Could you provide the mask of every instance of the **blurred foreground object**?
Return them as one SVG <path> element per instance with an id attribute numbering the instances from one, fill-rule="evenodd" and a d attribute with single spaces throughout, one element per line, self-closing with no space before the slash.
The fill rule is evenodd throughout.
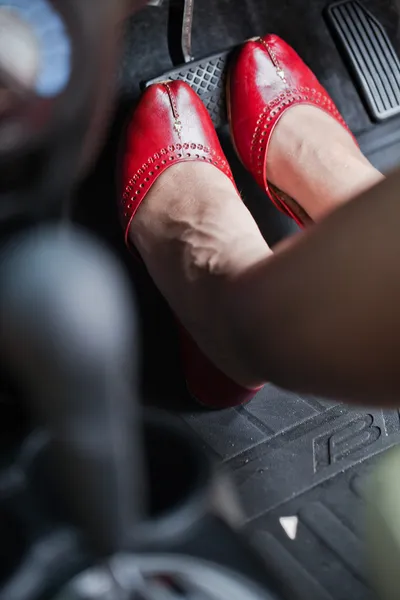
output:
<path id="1" fill-rule="evenodd" d="M 104 248 L 83 233 L 71 228 L 56 226 L 39 228 L 17 236 L 2 250 L 0 268 L 0 327 L 2 334 L 0 349 L 1 361 L 13 378 L 21 381 L 33 415 L 39 417 L 52 437 L 54 464 L 65 497 L 79 523 L 83 527 L 94 550 L 101 555 L 108 555 L 126 548 L 130 532 L 141 515 L 140 505 L 144 495 L 141 463 L 141 445 L 136 384 L 137 338 L 133 316 L 133 304 L 128 286 L 118 264 Z"/>
<path id="2" fill-rule="evenodd" d="M 10 219 L 21 218 L 38 220 L 63 214 L 72 189 L 96 156 L 108 124 L 115 90 L 114 80 L 117 70 L 118 50 L 121 39 L 121 22 L 128 5 L 134 9 L 142 4 L 141 0 L 132 3 L 125 0 L 0 0 L 0 225 Z"/>
<path id="3" fill-rule="evenodd" d="M 33 92 L 39 74 L 40 62 L 40 50 L 39 41 L 34 34 L 30 27 L 11 10 L 4 7 L 0 9 L 0 75 L 2 80 L 1 89 L 4 95 L 8 89 L 10 95 L 14 94 L 23 96 L 28 95 Z M 6 113 L 7 109 L 12 109 L 11 101 L 9 105 L 3 101 L 0 104 L 0 113 Z"/>

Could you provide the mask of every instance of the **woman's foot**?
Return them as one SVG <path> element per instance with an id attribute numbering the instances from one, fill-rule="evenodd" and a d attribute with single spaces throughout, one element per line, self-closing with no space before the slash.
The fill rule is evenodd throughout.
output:
<path id="1" fill-rule="evenodd" d="M 242 387 L 251 389 L 260 387 L 264 383 L 254 376 L 229 315 L 223 308 L 224 298 L 220 296 L 220 285 L 228 286 L 254 265 L 271 255 L 271 251 L 265 242 L 254 220 L 243 203 L 235 187 L 229 179 L 211 165 L 194 163 L 185 163 L 176 165 L 163 174 L 153 187 L 138 211 L 129 229 L 129 239 L 139 252 L 144 261 L 151 276 L 187 331 L 192 335 L 203 352 L 225 373 Z"/>
<path id="2" fill-rule="evenodd" d="M 313 74 L 291 47 L 274 34 L 249 41 L 243 46 L 231 68 L 228 86 L 228 102 L 233 140 L 241 160 L 277 205 L 303 225 L 310 220 L 318 220 L 339 205 L 377 183 L 382 177 L 363 156 L 359 148 L 329 96 Z"/>
<path id="3" fill-rule="evenodd" d="M 232 406 L 250 399 L 261 382 L 248 373 L 242 356 L 228 349 L 239 345 L 230 339 L 234 334 L 228 320 L 221 313 L 215 282 L 234 276 L 269 251 L 255 223 L 241 201 L 209 115 L 199 97 L 184 82 L 166 82 L 152 86 L 144 94 L 134 114 L 128 130 L 123 168 L 123 195 L 120 211 L 127 243 L 138 251 L 152 277 L 181 323 L 182 359 L 189 390 L 204 404 L 214 407 Z M 212 364 L 199 350 L 198 345 L 211 360 Z"/>

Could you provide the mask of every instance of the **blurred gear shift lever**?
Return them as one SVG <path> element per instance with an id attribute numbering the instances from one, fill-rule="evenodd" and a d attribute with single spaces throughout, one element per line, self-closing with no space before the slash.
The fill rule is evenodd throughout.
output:
<path id="1" fill-rule="evenodd" d="M 98 555 L 107 556 L 126 548 L 125 543 L 137 519 L 141 517 L 142 479 L 140 456 L 141 445 L 134 384 L 136 367 L 135 334 L 131 298 L 123 273 L 108 252 L 81 232 L 54 226 L 38 228 L 12 239 L 12 243 L 3 249 L 0 262 L 0 300 L 1 360 L 25 386 L 31 406 L 50 429 L 55 445 L 54 454 L 64 492 L 79 522 Z"/>

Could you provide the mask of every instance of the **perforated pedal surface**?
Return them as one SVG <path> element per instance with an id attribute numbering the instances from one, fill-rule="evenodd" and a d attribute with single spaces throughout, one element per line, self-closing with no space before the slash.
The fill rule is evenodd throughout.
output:
<path id="1" fill-rule="evenodd" d="M 354 77 L 372 119 L 381 121 L 400 114 L 400 61 L 392 44 L 384 28 L 377 18 L 356 0 L 344 0 L 329 6 L 326 13 L 328 23 L 346 62 Z"/>
<path id="2" fill-rule="evenodd" d="M 182 80 L 189 84 L 202 99 L 210 114 L 215 127 L 217 128 L 225 124 L 227 120 L 225 99 L 226 95 L 225 91 L 227 67 L 229 58 L 233 50 L 231 49 L 189 63 L 172 70 L 155 79 L 145 82 L 143 87 L 147 87 L 152 84 L 168 79 L 175 80 Z"/>

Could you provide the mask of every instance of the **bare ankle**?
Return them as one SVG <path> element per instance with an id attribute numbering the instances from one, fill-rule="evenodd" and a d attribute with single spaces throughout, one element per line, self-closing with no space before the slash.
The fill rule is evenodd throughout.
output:
<path id="1" fill-rule="evenodd" d="M 267 178 L 278 187 L 291 196 L 300 204 L 313 220 L 318 220 L 345 202 L 379 182 L 384 177 L 369 162 L 363 155 L 351 135 L 329 115 L 314 107 L 300 106 L 291 109 L 283 116 L 272 136 L 267 163 Z"/>
<path id="2" fill-rule="evenodd" d="M 153 279 L 184 327 L 188 330 L 199 346 L 219 368 L 236 382 L 247 387 L 257 387 L 259 382 L 248 367 L 241 342 L 237 335 L 226 308 L 227 292 L 231 283 L 243 272 L 267 258 L 271 253 L 256 224 L 229 179 L 211 166 L 197 163 L 184 163 L 168 169 L 170 177 L 162 176 L 148 194 L 134 218 L 130 231 L 130 239 L 141 255 Z"/>

